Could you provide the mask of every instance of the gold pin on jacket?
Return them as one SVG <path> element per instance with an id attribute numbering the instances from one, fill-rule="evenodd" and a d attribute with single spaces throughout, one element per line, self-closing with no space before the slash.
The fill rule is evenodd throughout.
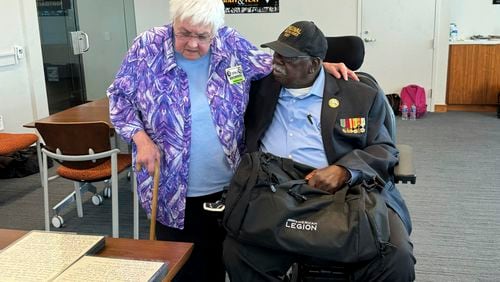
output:
<path id="1" fill-rule="evenodd" d="M 339 100 L 335 98 L 331 98 L 328 102 L 329 107 L 333 108 L 337 108 L 340 104 Z"/>

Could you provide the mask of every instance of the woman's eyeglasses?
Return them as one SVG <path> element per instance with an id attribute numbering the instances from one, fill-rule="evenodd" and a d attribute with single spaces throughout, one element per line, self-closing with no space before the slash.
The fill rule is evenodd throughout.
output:
<path id="1" fill-rule="evenodd" d="M 174 33 L 176 38 L 179 40 L 186 41 L 190 41 L 188 40 L 193 39 L 202 44 L 206 44 L 210 43 L 213 37 L 212 35 L 207 33 L 201 34 L 194 34 L 190 32 L 184 31 L 180 31 L 182 32 L 176 32 Z"/>

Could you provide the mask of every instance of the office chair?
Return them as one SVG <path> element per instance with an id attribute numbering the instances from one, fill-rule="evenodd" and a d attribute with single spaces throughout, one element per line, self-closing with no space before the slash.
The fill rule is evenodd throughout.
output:
<path id="1" fill-rule="evenodd" d="M 36 134 L 28 133 L 0 133 L 0 155 L 4 156 L 29 147 L 38 141 L 38 138 Z"/>
<path id="2" fill-rule="evenodd" d="M 342 62 L 350 69 L 354 71 L 360 68 L 363 62 L 365 53 L 364 43 L 360 37 L 354 36 L 340 36 L 338 37 L 327 37 L 328 47 L 327 54 L 324 61 L 337 63 Z M 331 263 L 316 263 L 296 263 L 290 268 L 289 280 L 293 282 L 320 281 L 349 281 L 349 270 L 347 266 L 340 264 L 336 265 Z M 398 165 L 394 169 L 394 183 L 416 183 L 416 174 L 413 162 L 413 152 L 411 146 L 403 144 L 396 144 L 396 146 L 400 152 Z M 395 115 L 389 102 L 384 94 L 379 94 L 384 96 L 386 103 L 386 114 L 384 123 L 390 134 L 392 139 L 396 143 L 396 122 Z M 356 72 L 361 82 L 380 91 L 379 93 L 384 93 L 373 76 L 363 72 Z"/>
<path id="3" fill-rule="evenodd" d="M 39 144 L 38 135 L 31 133 L 0 133 L 0 156 L 7 156 L 12 154 L 18 151 L 29 148 L 32 144 L 36 144 L 37 148 Z M 42 168 L 41 167 L 41 153 L 37 150 L 38 169 Z M 29 173 L 34 173 L 34 170 Z"/>
<path id="4" fill-rule="evenodd" d="M 45 143 L 41 146 L 42 158 L 42 183 L 44 191 L 45 225 L 45 230 L 50 230 L 49 216 L 48 181 L 60 177 L 74 181 L 74 191 L 55 206 L 53 208 L 54 215 L 51 220 L 54 227 L 59 228 L 65 223 L 60 214 L 61 210 L 68 206 L 72 202 L 76 201 L 78 217 L 83 217 L 82 200 L 82 193 L 89 191 L 93 193 L 92 201 L 96 206 L 102 203 L 103 197 L 96 193 L 96 187 L 92 183 L 101 181 L 110 180 L 111 190 L 108 185 L 104 191 L 105 196 L 112 196 L 112 234 L 115 238 L 119 236 L 118 213 L 118 174 L 131 166 L 132 160 L 130 154 L 120 154 L 120 150 L 111 148 L 112 131 L 106 122 L 68 122 L 58 123 L 36 122 L 35 126 Z M 52 158 L 61 164 L 57 169 L 57 175 L 48 177 L 47 158 Z"/>

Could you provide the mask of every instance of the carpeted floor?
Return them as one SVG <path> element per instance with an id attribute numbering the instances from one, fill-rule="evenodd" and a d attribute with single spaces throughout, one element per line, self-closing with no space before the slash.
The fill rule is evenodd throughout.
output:
<path id="1" fill-rule="evenodd" d="M 450 112 L 428 114 L 425 118 L 415 121 L 398 121 L 398 143 L 410 144 L 414 149 L 417 172 L 417 185 L 398 185 L 405 198 L 411 213 L 414 227 L 412 236 L 415 254 L 418 260 L 416 268 L 418 281 L 500 281 L 500 120 L 495 117 L 494 113 L 477 113 Z"/>
<path id="2" fill-rule="evenodd" d="M 40 176 L 37 174 L 26 177 L 14 179 L 0 179 L 0 228 L 5 228 L 29 230 L 35 229 L 44 230 L 43 191 L 40 184 Z M 91 199 L 92 193 L 85 193 L 83 197 L 83 218 L 78 218 L 74 204 L 66 209 L 60 214 L 64 220 L 64 228 L 56 229 L 51 226 L 52 230 L 75 232 L 87 234 L 99 234 L 112 236 L 111 221 L 111 199 L 105 199 L 101 206 L 93 206 Z M 123 172 L 119 177 L 119 209 L 120 237 L 132 238 L 133 234 L 132 225 L 132 195 L 131 184 L 127 177 L 127 173 Z M 59 178 L 49 182 L 49 196 L 50 208 L 56 204 L 73 191 L 73 183 L 67 180 Z M 147 239 L 149 235 L 149 225 L 145 214 L 140 208 L 140 238 Z M 98 192 L 102 192 L 105 186 L 102 182 L 96 184 Z M 55 168 L 51 168 L 48 174 L 52 176 Z"/>
<path id="3" fill-rule="evenodd" d="M 416 121 L 398 121 L 398 143 L 411 145 L 414 149 L 417 172 L 417 181 L 416 185 L 402 184 L 398 186 L 406 200 L 413 219 L 413 230 L 412 237 L 418 262 L 416 266 L 417 281 L 500 281 L 500 119 L 496 118 L 494 113 L 479 113 L 449 112 L 447 113 L 430 113 L 423 118 Z M 6 228 L 30 230 L 44 228 L 43 216 L 42 193 L 39 176 L 34 175 L 25 178 L 0 180 L 0 228 Z M 74 207 L 62 214 L 66 223 L 62 231 L 111 235 L 111 202 L 108 198 L 102 206 L 94 206 L 89 199 L 84 205 L 84 218 L 78 218 Z M 132 237 L 132 212 L 130 184 L 124 173 L 120 177 L 120 237 Z M 72 190 L 72 184 L 62 178 L 50 183 L 50 196 L 51 206 Z M 141 238 L 148 238 L 148 221 L 141 210 Z M 101 184 L 98 189 L 103 190 Z"/>

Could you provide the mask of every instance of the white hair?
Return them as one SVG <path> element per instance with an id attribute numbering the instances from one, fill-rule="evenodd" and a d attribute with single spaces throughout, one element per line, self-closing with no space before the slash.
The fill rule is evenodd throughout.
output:
<path id="1" fill-rule="evenodd" d="M 214 34 L 224 23 L 224 5 L 222 0 L 170 0 L 170 14 L 173 19 L 182 21 L 187 20 L 194 25 L 204 25 L 211 26 Z"/>

